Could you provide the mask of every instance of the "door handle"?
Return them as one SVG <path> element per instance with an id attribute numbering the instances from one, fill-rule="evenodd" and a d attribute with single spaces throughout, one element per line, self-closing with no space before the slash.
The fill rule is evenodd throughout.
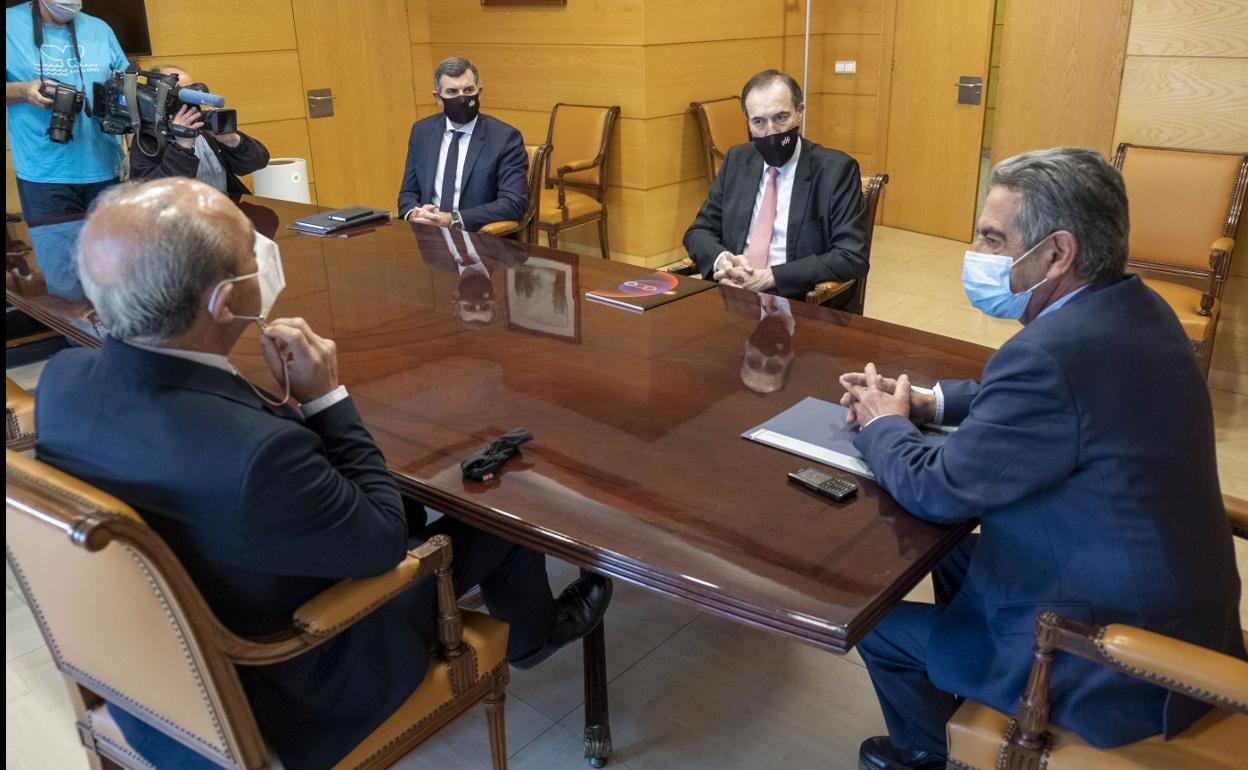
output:
<path id="1" fill-rule="evenodd" d="M 958 89 L 957 94 L 957 103 L 962 104 L 977 105 L 981 103 L 982 92 L 983 88 L 983 78 L 978 76 L 960 76 L 956 85 Z"/>
<path id="2" fill-rule="evenodd" d="M 309 89 L 306 94 L 309 119 L 329 117 L 334 116 L 334 97 L 331 89 Z"/>

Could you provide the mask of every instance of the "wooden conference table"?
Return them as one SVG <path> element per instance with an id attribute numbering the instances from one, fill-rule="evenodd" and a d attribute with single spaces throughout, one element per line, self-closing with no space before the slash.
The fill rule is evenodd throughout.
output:
<path id="1" fill-rule="evenodd" d="M 302 317 L 338 345 L 340 374 L 405 493 L 445 514 L 586 568 L 692 603 L 699 608 L 844 654 L 972 528 L 935 526 L 911 516 L 877 485 L 861 478 L 858 497 L 839 505 L 785 481 L 802 459 L 741 438 L 740 434 L 812 394 L 835 402 L 842 393 L 836 377 L 873 360 L 890 377 L 906 371 L 916 384 L 979 376 L 990 349 L 903 327 L 792 301 L 793 326 L 763 318 L 759 295 L 720 286 L 639 315 L 583 299 L 584 292 L 647 274 L 645 269 L 485 236 L 393 222 L 347 237 L 318 238 L 289 231 L 284 225 L 315 207 L 248 197 L 243 208 L 280 243 L 287 284 L 273 314 Z M 87 345 L 99 344 L 84 321 L 89 309 L 46 295 L 38 278 L 23 282 L 8 274 L 5 298 L 24 312 Z M 599 767 L 610 751 L 602 629 L 586 640 L 586 755 Z M 530 429 L 536 438 L 488 484 L 464 480 L 458 464 L 463 457 L 515 426 Z M 253 328 L 237 345 L 231 360 L 255 382 L 271 383 Z M 463 253 L 470 242 L 483 266 L 460 274 L 450 246 Z"/>

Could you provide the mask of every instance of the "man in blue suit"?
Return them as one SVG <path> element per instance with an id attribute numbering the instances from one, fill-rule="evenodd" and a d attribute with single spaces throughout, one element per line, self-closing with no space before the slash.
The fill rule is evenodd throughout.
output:
<path id="1" fill-rule="evenodd" d="M 940 382 L 932 394 L 912 389 L 906 375 L 886 380 L 871 366 L 841 378 L 851 419 L 862 426 L 855 442 L 883 487 L 913 514 L 933 522 L 980 521 L 981 534 L 966 541 L 934 572 L 936 605 L 902 602 L 860 643 L 890 734 L 863 742 L 859 761 L 862 768 L 944 768 L 945 724 L 965 697 L 1012 714 L 1028 680 L 1035 618 L 1044 609 L 1087 624 L 1125 623 L 1244 658 L 1238 615 L 1240 584 L 1219 489 L 1210 398 L 1186 336 L 1168 305 L 1134 276 L 1124 276 L 1128 239 L 1127 199 L 1121 176 L 1098 155 L 1088 150 L 1053 149 L 1010 158 L 995 168 L 973 248 L 965 257 L 963 283 L 974 306 L 994 316 L 1019 319 L 1026 325 L 987 362 L 982 382 Z M 1194 700 L 1070 655 L 1058 655 L 1051 675 L 1052 721 L 1099 747 L 1113 747 L 1161 733 L 1169 738 L 1187 728 L 1207 707 Z M 927 441 L 914 424 L 929 422 L 959 426 L 944 444 Z"/>
<path id="2" fill-rule="evenodd" d="M 450 57 L 438 63 L 434 75 L 434 95 L 443 112 L 415 122 L 410 135 L 405 169 L 398 200 L 398 214 L 409 221 L 476 232 L 490 222 L 522 219 L 527 206 L 527 152 L 520 133 L 508 124 L 479 112 L 481 89 L 478 68 L 462 57 Z"/>
<path id="3" fill-rule="evenodd" d="M 339 580 L 384 574 L 403 560 L 410 541 L 447 533 L 454 544 L 453 576 L 457 592 L 478 584 L 490 613 L 509 622 L 508 660 L 525 669 L 596 626 L 611 596 L 611 582 L 597 576 L 579 579 L 556 600 L 551 596 L 543 556 L 444 517 L 426 526 L 421 507 L 408 508 L 345 387 L 338 384 L 335 344 L 317 335 L 303 319 L 269 317 L 285 280 L 276 244 L 254 232 L 244 214 L 221 193 L 194 179 L 170 178 L 113 188 L 100 197 L 81 234 L 77 255 L 83 288 L 111 334 L 101 350 L 66 350 L 49 361 L 38 383 L 39 458 L 132 504 L 176 553 L 219 618 L 236 633 L 258 637 L 288 628 L 295 609 Z M 423 580 L 323 645 L 287 662 L 238 670 L 260 731 L 287 769 L 331 767 L 399 707 L 424 678 L 435 636 L 435 583 Z M 194 751 L 148 725 L 158 717 L 134 710 L 118 697 L 109 707 L 131 745 L 156 767 L 214 768 Z M 269 394 L 243 378 L 226 357 L 250 323 L 261 323 L 260 347 L 285 397 Z"/>

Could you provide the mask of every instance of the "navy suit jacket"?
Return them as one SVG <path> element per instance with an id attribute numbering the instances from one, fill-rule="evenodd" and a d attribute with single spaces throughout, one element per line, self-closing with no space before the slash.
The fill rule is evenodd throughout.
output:
<path id="1" fill-rule="evenodd" d="M 521 220 L 527 207 L 528 195 L 526 174 L 528 163 L 527 152 L 520 132 L 508 124 L 481 113 L 473 129 L 465 160 L 458 208 L 466 230 L 475 231 L 494 221 Z M 442 112 L 414 122 L 410 135 L 405 170 L 398 198 L 398 211 L 400 218 L 413 208 L 433 202 L 440 147 L 446 128 L 446 117 Z M 444 204 L 440 210 L 451 211 Z"/>
<path id="2" fill-rule="evenodd" d="M 946 423 L 960 426 L 943 445 L 928 443 L 907 419 L 883 417 L 862 430 L 855 441 L 883 487 L 916 516 L 941 523 L 979 518 L 981 529 L 965 581 L 932 630 L 928 650 L 928 677 L 938 687 L 1013 714 L 1030 672 L 1034 621 L 1046 609 L 1084 623 L 1124 623 L 1169 635 L 1241 658 L 1245 656 L 1238 615 L 1240 584 L 1218 482 L 1211 401 L 1186 336 L 1170 308 L 1135 276 L 1091 287 L 1062 307 L 1033 321 L 1002 346 L 986 365 L 982 382 L 942 382 Z M 1174 736 L 1208 708 L 1201 703 L 1068 654 L 1058 654 L 1052 674 L 1052 719 L 1098 747 L 1119 745 L 1159 733 Z"/>
<path id="3" fill-rule="evenodd" d="M 250 637 L 288 628 L 295 608 L 343 578 L 384 574 L 404 558 L 408 544 L 403 499 L 349 397 L 304 421 L 288 408 L 267 407 L 241 379 L 215 367 L 146 351 L 109 338 L 101 350 L 73 349 L 56 354 L 42 373 L 37 393 L 38 458 L 130 503 L 171 546 L 218 617 L 232 630 Z M 424 678 L 429 640 L 434 639 L 434 613 L 412 610 L 415 602 L 431 608 L 432 584 L 423 581 L 333 639 L 286 663 L 238 669 L 262 733 L 287 767 L 329 767 L 391 714 Z M 133 718 L 118 718 L 129 739 L 158 766 L 192 767 L 201 758 Z M 123 700 L 111 704 L 142 716 Z"/>
<path id="4" fill-rule="evenodd" d="M 803 138 L 792 187 L 787 228 L 786 261 L 771 268 L 776 284 L 772 292 L 785 297 L 801 299 L 820 282 L 843 281 L 866 276 L 869 268 L 863 219 L 865 204 L 858 162 L 845 153 L 824 147 Z M 735 254 L 743 254 L 765 163 L 751 143 L 731 147 L 701 209 L 685 234 L 683 245 L 703 276 L 710 280 L 717 256 L 725 250 Z"/>

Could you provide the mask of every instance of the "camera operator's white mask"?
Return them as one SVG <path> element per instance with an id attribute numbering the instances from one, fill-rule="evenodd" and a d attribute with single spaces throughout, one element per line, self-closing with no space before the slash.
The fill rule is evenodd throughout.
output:
<path id="1" fill-rule="evenodd" d="M 225 284 L 246 280 L 254 277 L 258 279 L 260 291 L 260 305 L 259 314 L 254 316 L 235 314 L 236 318 L 257 321 L 263 327 L 279 295 L 286 285 L 279 249 L 274 241 L 257 232 L 254 246 L 257 268 L 255 272 L 223 280 L 215 288 L 209 302 L 210 306 L 214 303 L 217 295 Z"/>
<path id="2" fill-rule="evenodd" d="M 59 23 L 67 23 L 73 20 L 82 9 L 83 5 L 82 0 L 47 0 L 44 5 L 50 16 Z"/>

